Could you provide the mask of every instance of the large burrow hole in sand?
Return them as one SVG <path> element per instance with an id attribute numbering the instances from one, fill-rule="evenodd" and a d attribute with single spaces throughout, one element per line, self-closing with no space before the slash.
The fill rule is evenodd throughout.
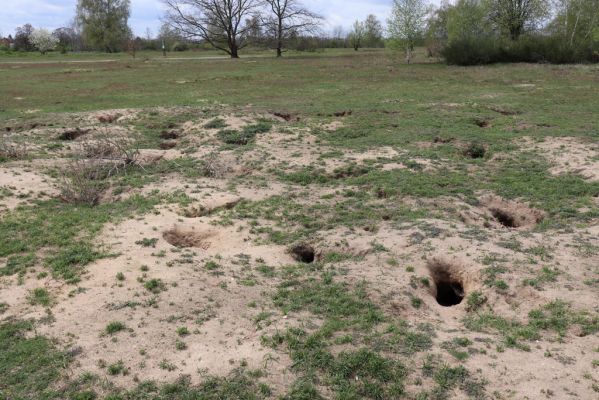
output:
<path id="1" fill-rule="evenodd" d="M 170 244 L 179 248 L 201 248 L 207 250 L 210 246 L 210 242 L 207 240 L 213 235 L 209 232 L 197 232 L 193 230 L 183 230 L 180 228 L 175 226 L 173 229 L 163 232 L 163 238 Z"/>
<path id="2" fill-rule="evenodd" d="M 481 204 L 485 207 L 492 218 L 504 227 L 509 228 L 531 228 L 542 222 L 545 216 L 544 212 L 517 201 L 511 200 L 505 200 L 499 197 L 490 195 L 481 198 Z"/>
<path id="3" fill-rule="evenodd" d="M 501 224 L 505 227 L 512 228 L 516 228 L 520 226 L 514 214 L 506 210 L 494 208 L 489 210 L 493 217 Z"/>
<path id="4" fill-rule="evenodd" d="M 445 261 L 437 259 L 433 259 L 428 261 L 427 265 L 434 283 L 433 290 L 433 294 L 438 304 L 444 307 L 449 307 L 457 305 L 461 303 L 465 297 L 465 293 L 462 268 L 458 265 L 449 263 Z"/>
<path id="5" fill-rule="evenodd" d="M 290 252 L 293 258 L 298 261 L 304 263 L 313 263 L 316 257 L 314 249 L 311 245 L 305 244 L 299 244 L 290 248 Z"/>

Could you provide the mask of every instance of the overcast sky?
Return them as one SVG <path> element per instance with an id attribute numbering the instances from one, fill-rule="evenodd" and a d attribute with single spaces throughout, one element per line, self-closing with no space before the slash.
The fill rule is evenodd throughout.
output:
<path id="1" fill-rule="evenodd" d="M 77 0 L 0 0 L 0 35 L 7 36 L 14 33 L 16 27 L 29 23 L 36 27 L 41 27 L 52 29 L 67 25 L 74 17 Z M 328 32 L 334 27 L 340 25 L 348 28 L 355 19 L 363 19 L 370 13 L 377 15 L 384 22 L 388 16 L 392 0 L 304 0 L 304 4 L 314 11 L 318 12 L 326 18 L 325 28 Z M 130 25 L 137 35 L 144 35 L 148 27 L 155 34 L 158 30 L 163 12 L 160 0 L 131 0 L 132 10 Z"/>

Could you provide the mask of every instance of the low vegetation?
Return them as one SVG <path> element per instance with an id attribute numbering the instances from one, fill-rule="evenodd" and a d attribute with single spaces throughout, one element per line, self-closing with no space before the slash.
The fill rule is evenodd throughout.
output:
<path id="1" fill-rule="evenodd" d="M 457 68 L 428 62 L 423 48 L 416 48 L 409 66 L 395 52 L 360 49 L 331 51 L 275 62 L 265 57 L 235 64 L 211 59 L 169 61 L 167 78 L 163 61 L 121 59 L 106 63 L 1 66 L 0 88 L 23 99 L 0 103 L 0 128 L 7 143 L 23 143 L 27 154 L 4 157 L 0 166 L 0 366 L 0 394 L 11 399 L 397 399 L 493 398 L 500 395 L 592 398 L 596 391 L 594 343 L 599 327 L 595 308 L 598 198 L 596 129 L 597 83 L 593 66 L 505 65 L 476 68 Z M 551 380 L 537 370 L 567 368 L 569 376 Z"/>

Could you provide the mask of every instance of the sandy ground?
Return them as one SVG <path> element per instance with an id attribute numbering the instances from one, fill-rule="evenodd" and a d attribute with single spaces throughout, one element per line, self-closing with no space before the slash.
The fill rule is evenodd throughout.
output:
<path id="1" fill-rule="evenodd" d="M 318 144 L 309 130 L 288 128 L 283 134 L 276 129 L 259 137 L 256 148 L 240 154 L 228 149 L 219 154 L 219 161 L 227 167 L 220 178 L 189 178 L 167 173 L 159 181 L 120 195 L 183 192 L 194 201 L 190 206 L 162 205 L 152 214 L 105 226 L 96 243 L 117 255 L 89 264 L 78 289 L 47 277 L 38 280 L 32 277 L 19 282 L 17 277 L 0 277 L 0 300 L 10 306 L 2 318 L 41 318 L 48 315 L 43 307 L 30 305 L 26 298 L 31 288 L 46 287 L 55 299 L 50 319 L 36 329 L 77 353 L 71 372 L 73 377 L 87 371 L 106 376 L 105 365 L 122 360 L 130 374 L 108 378 L 120 387 L 133 387 L 138 379 L 169 381 L 185 373 L 198 383 L 204 373 L 226 375 L 245 361 L 252 368 L 267 368 L 267 381 L 280 394 L 294 381 L 288 354 L 263 346 L 260 336 L 315 319 L 304 315 L 282 315 L 269 299 L 279 280 L 258 274 L 257 267 L 264 264 L 279 269 L 295 262 L 285 246 L 269 244 L 243 220 L 223 226 L 218 212 L 242 201 L 259 201 L 276 195 L 285 197 L 292 189 L 270 178 L 258 186 L 249 178 L 260 178 L 268 167 L 294 168 L 318 164 L 328 173 L 351 162 L 361 164 L 368 160 L 383 160 L 385 169 L 406 168 L 398 159 L 403 150 L 387 147 L 362 152 L 345 151 L 341 156 L 323 159 L 319 156 L 333 149 Z M 518 201 L 507 201 L 489 193 L 480 193 L 478 206 L 453 198 L 429 199 L 427 206 L 439 210 L 459 210 L 449 219 L 427 218 L 411 224 L 384 223 L 375 231 L 340 228 L 312 238 L 318 254 L 334 251 L 362 257 L 358 260 L 343 261 L 344 279 L 355 284 L 366 279 L 371 297 L 388 313 L 401 317 L 413 326 L 428 322 L 436 328 L 435 351 L 442 342 L 458 336 L 470 338 L 477 350 L 463 364 L 488 381 L 487 393 L 498 393 L 496 399 L 540 399 L 546 396 L 558 399 L 598 399 L 591 385 L 599 380 L 598 369 L 591 366 L 599 346 L 598 336 L 581 336 L 573 329 L 561 341 L 550 334 L 532 345 L 530 353 L 508 348 L 498 353 L 495 348 L 496 335 L 466 331 L 461 320 L 467 315 L 466 304 L 442 308 L 435 299 L 435 286 L 413 285 L 413 278 L 431 276 L 431 260 L 439 260 L 461 277 L 464 292 L 483 291 L 496 314 L 521 321 L 528 312 L 558 298 L 567 301 L 576 310 L 599 311 L 597 286 L 584 283 L 599 276 L 599 254 L 583 250 L 599 246 L 599 226 L 573 227 L 568 233 L 533 231 L 545 214 Z M 8 163 L 0 165 L 0 214 L 33 200 L 58 196 L 57 181 L 45 174 L 54 160 L 50 158 L 36 164 Z M 554 174 L 576 173 L 591 181 L 599 178 L 597 146 L 571 138 L 549 138 L 542 142 L 525 142 L 546 157 Z M 181 124 L 188 141 L 204 145 L 187 156 L 202 158 L 215 150 L 215 131 L 204 130 L 205 120 Z M 502 294 L 484 286 L 484 259 L 504 259 L 507 272 L 501 276 L 510 286 Z M 80 116 L 81 124 L 93 124 L 105 115 L 126 124 L 137 115 L 131 110 L 112 110 Z M 543 266 L 559 270 L 556 281 L 544 283 L 542 291 L 522 284 L 523 279 L 536 276 Z M 175 159 L 184 154 L 178 149 L 142 151 L 142 156 L 151 159 Z M 524 249 L 546 248 L 551 256 L 547 258 L 501 246 L 503 242 L 517 240 Z M 230 127 L 242 127 L 257 118 L 222 115 Z M 122 321 L 128 329 L 113 335 L 103 333 L 110 321 Z M 423 302 L 419 309 L 410 306 L 406 293 L 415 293 Z M 152 279 L 160 279 L 160 288 L 154 294 L 143 286 Z M 305 202 L 336 191 L 324 188 L 306 197 Z M 255 323 L 257 314 L 269 312 L 269 324 Z M 139 244 L 144 239 L 156 239 L 155 248 Z M 338 120 L 324 127 L 330 130 L 344 126 Z M 231 186 L 232 180 L 249 179 L 247 184 Z M 376 242 L 388 250 L 380 253 L 372 244 Z M 180 336 L 177 329 L 186 326 L 188 333 Z M 217 269 L 206 268 L 208 262 L 219 264 Z M 405 198 L 406 206 L 421 201 Z M 248 165 L 262 165 L 261 169 L 247 169 Z M 419 354 L 413 362 L 419 363 L 425 354 Z"/>

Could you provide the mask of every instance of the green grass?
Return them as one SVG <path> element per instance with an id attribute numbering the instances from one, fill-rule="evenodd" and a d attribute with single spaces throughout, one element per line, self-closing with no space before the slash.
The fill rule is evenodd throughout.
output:
<path id="1" fill-rule="evenodd" d="M 69 357 L 58 349 L 51 341 L 41 336 L 32 333 L 33 325 L 29 322 L 8 321 L 0 324 L 0 373 L 2 377 L 0 381 L 0 389 L 1 397 L 12 400 L 41 399 L 49 399 L 60 398 L 60 393 L 52 389 L 53 384 L 60 377 L 62 369 L 69 363 Z"/>
<path id="2" fill-rule="evenodd" d="M 91 242 L 106 223 L 117 221 L 135 214 L 147 212 L 159 201 L 135 196 L 125 201 L 93 207 L 71 205 L 52 200 L 37 203 L 37 205 L 20 207 L 0 218 L 0 235 L 5 239 L 0 242 L 0 257 L 8 257 L 6 265 L 0 268 L 0 275 L 25 274 L 29 268 L 36 264 L 37 258 L 33 255 L 42 249 L 47 251 L 47 255 L 41 262 L 52 271 L 54 277 L 72 283 L 77 282 L 84 266 L 108 254 L 95 249 Z"/>
<path id="3" fill-rule="evenodd" d="M 223 129 L 218 132 L 217 137 L 226 144 L 233 145 L 247 145 L 254 141 L 256 136 L 261 133 L 265 133 L 271 130 L 273 124 L 264 121 L 243 127 L 241 131 L 230 129 Z"/>
<path id="4" fill-rule="evenodd" d="M 497 316 L 490 312 L 483 312 L 469 315 L 464 320 L 464 325 L 469 329 L 480 332 L 498 332 L 502 337 L 504 346 L 530 351 L 530 347 L 527 342 L 541 339 L 543 333 L 554 332 L 559 339 L 564 337 L 569 327 L 575 325 L 579 326 L 582 336 L 592 335 L 599 331 L 599 314 L 573 310 L 570 305 L 560 300 L 556 300 L 528 313 L 528 323 L 522 323 Z"/>
<path id="5" fill-rule="evenodd" d="M 37 288 L 30 291 L 29 296 L 29 303 L 33 305 L 50 306 L 52 302 L 52 299 L 47 289 L 43 288 Z"/>
<path id="6" fill-rule="evenodd" d="M 172 383 L 163 384 L 147 381 L 138 384 L 134 389 L 127 391 L 107 387 L 103 390 L 104 395 L 100 396 L 90 387 L 99 384 L 98 379 L 89 373 L 68 379 L 66 387 L 60 378 L 67 375 L 67 368 L 71 360 L 67 353 L 62 351 L 49 339 L 35 334 L 33 322 L 24 321 L 5 321 L 0 324 L 0 398 L 13 400 L 56 400 L 60 399 L 87 400 L 103 399 L 107 400 L 164 399 L 178 400 L 193 399 L 213 400 L 224 399 L 260 400 L 268 398 L 271 392 L 270 387 L 256 381 L 255 376 L 262 376 L 261 372 L 237 370 L 227 377 L 206 377 L 201 385 L 195 386 L 190 384 L 188 378 L 183 377 Z M 105 367 L 109 375 L 127 374 L 128 370 L 121 360 Z"/>
<path id="7" fill-rule="evenodd" d="M 324 272 L 318 277 L 312 276 L 321 268 L 304 265 L 287 269 L 284 280 L 273 297 L 274 303 L 285 313 L 311 313 L 323 321 L 315 329 L 288 328 L 285 332 L 263 337 L 264 344 L 277 348 L 283 346 L 289 351 L 293 364 L 293 368 L 300 376 L 285 399 L 322 398 L 318 385 L 327 385 L 334 394 L 334 398 L 345 399 L 378 399 L 399 398 L 405 394 L 405 382 L 411 371 L 398 356 L 407 357 L 432 349 L 432 333 L 426 326 L 420 331 L 414 331 L 404 322 L 396 319 L 393 324 L 369 298 L 364 284 L 353 287 L 334 280 L 334 274 Z M 351 342 L 351 348 L 339 353 L 333 353 L 334 345 Z"/>
<path id="8" fill-rule="evenodd" d="M 295 167 L 281 160 L 269 165 L 260 155 L 240 165 L 255 172 L 229 180 L 229 190 L 241 185 L 263 186 L 276 181 L 290 186 L 285 194 L 258 201 L 241 201 L 232 207 L 213 211 L 214 223 L 225 225 L 246 223 L 253 238 L 287 246 L 345 229 L 351 232 L 413 227 L 424 233 L 411 237 L 415 244 L 444 233 L 421 222 L 422 218 L 457 218 L 453 210 L 426 206 L 426 200 L 449 195 L 477 207 L 480 191 L 492 191 L 508 199 L 521 199 L 548 213 L 539 230 L 588 224 L 598 217 L 599 184 L 573 174 L 551 175 L 547 159 L 519 144 L 524 136 L 534 141 L 553 136 L 576 136 L 590 145 L 598 138 L 599 80 L 594 66 L 499 65 L 482 68 L 459 68 L 431 63 L 404 65 L 393 52 L 328 52 L 281 59 L 160 61 L 153 54 L 148 62 L 115 54 L 115 62 L 76 64 L 2 64 L 4 60 L 23 61 L 99 60 L 107 55 L 0 56 L 0 128 L 10 128 L 16 140 L 32 140 L 38 147 L 29 158 L 52 157 L 54 149 L 67 151 L 69 145 L 51 138 L 17 135 L 35 124 L 55 128 L 71 123 L 71 112 L 121 108 L 140 108 L 140 118 L 131 122 L 137 146 L 154 150 L 162 144 L 161 132 L 181 129 L 183 122 L 203 120 L 221 142 L 219 148 L 239 156 L 260 148 L 260 137 L 276 126 L 286 144 L 310 132 L 316 158 L 313 165 Z M 265 329 L 264 344 L 288 353 L 296 379 L 283 399 L 384 399 L 391 398 L 446 399 L 458 390 L 470 398 L 484 398 L 484 383 L 462 365 L 478 349 L 465 337 L 448 338 L 441 347 L 457 365 L 448 365 L 433 356 L 435 332 L 429 325 L 410 324 L 389 313 L 370 298 L 367 282 L 350 283 L 340 276 L 347 261 L 360 261 L 349 254 L 330 252 L 313 264 L 272 267 L 258 262 L 259 280 L 250 274 L 237 277 L 240 285 L 253 286 L 267 279 L 277 287 L 271 299 L 277 310 L 267 309 L 262 302 L 252 301 L 251 317 L 259 328 L 267 327 L 280 313 L 293 317 L 299 315 L 304 323 L 274 333 Z M 107 224 L 150 211 L 162 201 L 187 206 L 194 201 L 182 191 L 127 199 L 93 207 L 29 199 L 30 203 L 0 216 L 0 276 L 24 278 L 31 271 L 71 283 L 78 282 L 90 262 L 111 255 L 98 235 Z M 12 399 L 60 398 L 48 388 L 56 387 L 69 361 L 50 340 L 32 335 L 30 323 L 7 322 L 0 326 L 0 377 L 0 394 Z M 574 310 L 559 300 L 535 310 L 520 322 L 494 315 L 482 290 L 468 294 L 465 328 L 498 336 L 498 345 L 530 350 L 530 343 L 552 333 L 560 341 L 574 325 L 586 336 L 599 332 L 597 315 Z M 270 397 L 270 389 L 259 381 L 257 372 L 238 370 L 228 377 L 208 378 L 198 386 L 183 378 L 172 383 L 143 382 L 129 392 L 102 387 L 107 399 L 262 399 Z M 193 133 L 177 139 L 177 148 L 189 155 L 128 169 L 104 182 L 117 195 L 152 184 L 173 173 L 182 176 L 191 191 L 201 177 L 213 177 L 209 160 L 190 157 L 209 138 Z M 258 118 L 258 122 L 233 130 L 218 115 L 289 112 L 294 119 L 285 124 Z M 501 275 L 511 270 L 505 260 L 487 259 L 484 274 L 485 284 L 502 294 L 509 288 Z M 390 159 L 367 160 L 362 164 L 344 159 L 348 150 L 378 149 L 389 145 L 399 153 Z M 527 248 L 517 238 L 499 245 L 535 260 L 550 260 L 554 255 L 545 247 Z M 65 399 L 101 398 L 89 388 L 102 385 L 73 379 Z M 539 289 L 559 278 L 557 271 L 545 266 L 523 283 Z M 399 294 L 413 313 L 429 312 L 421 293 L 407 292 Z M 137 279 L 141 289 L 156 295 L 168 287 L 163 280 L 144 275 Z M 170 351 L 186 350 L 187 327 L 174 330 Z M 52 306 L 52 297 L 40 287 L 29 294 L 32 305 Z M 204 269 L 215 275 L 229 274 L 224 262 L 204 261 Z M 128 328 L 121 322 L 109 322 L 102 334 L 114 335 Z M 127 374 L 129 369 L 121 361 L 107 366 L 108 375 Z M 414 290 L 430 285 L 428 278 L 411 275 Z M 137 246 L 153 248 L 159 239 L 138 237 Z M 217 315 L 207 308 L 197 319 L 198 325 Z M 334 120 L 344 124 L 335 132 L 321 128 Z M 165 358 L 158 367 L 173 372 L 178 367 Z M 383 246 L 372 241 L 372 252 L 387 252 Z M 324 169 L 325 161 L 340 162 L 336 169 Z M 383 168 L 390 163 L 403 163 L 403 169 Z M 399 258 L 384 267 L 402 268 Z M 170 111 L 142 108 L 180 106 Z M 520 84 L 534 82 L 536 87 L 523 90 Z M 0 197 L 17 195 L 3 188 Z M 333 114 L 351 110 L 351 114 L 336 118 Z M 468 234 L 481 238 L 482 228 Z M 124 275 L 119 273 L 116 284 L 123 285 Z M 0 314 L 9 307 L 0 303 Z M 420 388 L 411 383 L 425 380 Z M 399 256 L 382 253 L 384 259 Z M 419 360 L 427 355 L 420 371 Z"/>

